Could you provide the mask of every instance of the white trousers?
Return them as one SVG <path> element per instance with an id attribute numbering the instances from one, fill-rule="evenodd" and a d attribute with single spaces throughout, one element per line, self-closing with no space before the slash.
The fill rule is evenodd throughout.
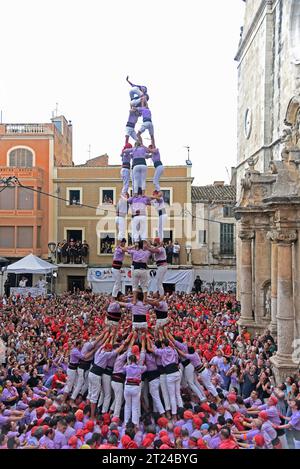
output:
<path id="1" fill-rule="evenodd" d="M 70 394 L 72 390 L 73 389 L 77 379 L 77 369 L 75 370 L 69 369 L 68 367 L 67 372 L 67 380 L 64 392 Z"/>
<path id="2" fill-rule="evenodd" d="M 179 407 L 183 407 L 182 399 L 181 398 L 180 387 L 181 375 L 179 371 L 170 374 L 166 374 L 166 382 L 169 395 L 170 399 L 171 409 L 172 416 L 177 414 L 177 404 Z"/>
<path id="3" fill-rule="evenodd" d="M 212 383 L 210 377 L 209 371 L 206 368 L 205 370 L 198 374 L 202 383 L 207 390 L 208 391 L 215 397 L 219 396 L 218 395 L 218 393 L 215 387 Z"/>
<path id="4" fill-rule="evenodd" d="M 114 286 L 112 292 L 112 297 L 116 298 L 118 293 L 118 292 L 122 291 L 122 282 L 121 269 L 117 269 L 113 268 L 111 269 L 114 282 Z"/>
<path id="5" fill-rule="evenodd" d="M 140 408 L 141 386 L 131 385 L 125 385 L 124 393 L 125 401 L 124 418 L 125 424 L 129 422 L 130 418 L 135 425 L 139 425 Z"/>
<path id="6" fill-rule="evenodd" d="M 96 404 L 98 401 L 101 390 L 101 376 L 96 375 L 93 373 L 89 372 L 88 379 L 88 395 L 87 399 L 92 403 Z"/>
<path id="7" fill-rule="evenodd" d="M 148 383 L 149 387 L 149 391 L 153 401 L 153 408 L 154 412 L 159 412 L 157 413 L 162 414 L 166 411 L 165 410 L 161 401 L 160 395 L 159 392 L 160 384 L 160 380 L 161 379 L 157 378 L 153 380 L 152 380 Z"/>
<path id="8" fill-rule="evenodd" d="M 123 183 L 122 194 L 124 194 L 128 193 L 130 180 L 130 169 L 126 168 L 121 168 L 121 172 L 120 173 Z"/>
<path id="9" fill-rule="evenodd" d="M 158 291 L 160 295 L 164 295 L 163 281 L 168 269 L 168 266 L 166 265 L 161 265 L 163 266 L 158 266 L 156 274 L 157 291 Z"/>
<path id="10" fill-rule="evenodd" d="M 84 370 L 78 367 L 77 372 L 77 381 L 72 394 L 71 399 L 75 400 L 79 394 L 83 395 L 86 391 L 88 388 L 88 376 L 89 372 Z"/>
<path id="11" fill-rule="evenodd" d="M 155 329 L 158 329 L 168 324 L 169 322 L 169 318 L 164 318 L 166 319 L 157 319 L 156 322 Z"/>
<path id="12" fill-rule="evenodd" d="M 295 449 L 300 449 L 300 440 L 297 440 L 293 438 Z"/>
<path id="13" fill-rule="evenodd" d="M 133 270 L 132 281 L 132 287 L 133 291 L 137 291 L 139 287 L 139 285 L 143 292 L 148 292 L 148 286 L 149 278 L 148 271 L 144 269 L 135 269 Z"/>
<path id="14" fill-rule="evenodd" d="M 115 221 L 117 229 L 118 235 L 117 234 L 117 238 L 120 242 L 124 237 L 125 239 L 126 231 L 126 218 L 121 216 L 117 216 L 116 218 L 115 216 Z"/>
<path id="15" fill-rule="evenodd" d="M 102 387 L 98 405 L 99 408 L 102 404 L 102 413 L 104 413 L 108 412 L 111 399 L 111 375 L 103 374 L 102 377 Z"/>
<path id="16" fill-rule="evenodd" d="M 164 228 L 166 225 L 168 218 L 168 217 L 166 213 L 158 216 L 158 236 L 161 242 L 164 238 Z"/>
<path id="17" fill-rule="evenodd" d="M 171 410 L 171 406 L 169 392 L 167 387 L 166 378 L 167 375 L 165 374 L 161 374 L 160 377 L 160 386 L 163 399 L 164 403 L 165 410 L 167 411 Z"/>
<path id="18" fill-rule="evenodd" d="M 144 191 L 146 188 L 147 167 L 147 166 L 148 165 L 136 165 L 133 167 L 132 174 L 133 190 L 133 194 L 137 194 L 138 193 L 138 189 L 140 188 Z"/>
<path id="19" fill-rule="evenodd" d="M 154 183 L 155 190 L 160 191 L 160 178 L 164 171 L 164 166 L 162 165 L 160 165 L 155 168 L 155 170 L 153 180 L 153 185 Z"/>
<path id="20" fill-rule="evenodd" d="M 125 131 L 125 135 L 131 137 L 136 141 L 138 140 L 136 132 L 134 128 L 127 126 L 126 125 Z"/>
<path id="21" fill-rule="evenodd" d="M 119 382 L 111 381 L 111 386 L 114 392 L 114 399 L 113 403 L 111 407 L 111 410 L 113 410 L 113 417 L 120 417 L 121 408 L 123 403 L 124 397 L 124 384 Z"/>
<path id="22" fill-rule="evenodd" d="M 137 215 L 132 218 L 132 232 L 133 242 L 137 242 L 141 240 L 147 240 L 147 217 L 144 215 Z"/>
<path id="23" fill-rule="evenodd" d="M 187 384 L 190 388 L 198 397 L 201 401 L 206 401 L 206 397 L 202 390 L 200 385 L 197 379 L 197 375 L 195 373 L 194 367 L 190 362 L 184 369 L 184 376 L 187 383 Z"/>

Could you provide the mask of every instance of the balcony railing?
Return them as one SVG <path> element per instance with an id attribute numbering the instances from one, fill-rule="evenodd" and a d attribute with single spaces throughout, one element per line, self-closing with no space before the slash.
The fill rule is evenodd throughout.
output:
<path id="1" fill-rule="evenodd" d="M 212 243 L 212 256 L 215 258 L 234 258 L 236 255 L 236 250 L 235 243 L 233 242 L 229 242 L 227 243 Z"/>
<path id="2" fill-rule="evenodd" d="M 43 124 L 6 124 L 5 127 L 5 132 L 8 134 L 29 134 L 44 133 L 48 131 L 49 129 Z"/>

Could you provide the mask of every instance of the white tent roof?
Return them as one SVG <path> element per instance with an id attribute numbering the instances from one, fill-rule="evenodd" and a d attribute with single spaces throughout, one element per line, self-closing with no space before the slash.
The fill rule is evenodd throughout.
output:
<path id="1" fill-rule="evenodd" d="M 17 273 L 46 274 L 52 272 L 53 270 L 57 270 L 57 265 L 49 263 L 43 260 L 32 254 L 30 254 L 18 261 L 12 264 L 7 267 L 7 273 Z"/>

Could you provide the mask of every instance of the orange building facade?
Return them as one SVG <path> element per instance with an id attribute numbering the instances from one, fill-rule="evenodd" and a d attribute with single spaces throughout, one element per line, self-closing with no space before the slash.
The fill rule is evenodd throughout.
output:
<path id="1" fill-rule="evenodd" d="M 51 123 L 41 124 L 0 124 L 0 180 L 10 177 L 17 177 L 21 185 L 4 188 L 0 186 L 0 255 L 9 258 L 21 258 L 30 253 L 46 259 L 48 258 L 48 242 L 56 237 L 54 221 L 55 199 L 42 195 L 37 191 L 52 193 L 54 186 L 53 181 L 54 167 L 72 165 L 72 125 L 61 115 L 52 119 Z"/>

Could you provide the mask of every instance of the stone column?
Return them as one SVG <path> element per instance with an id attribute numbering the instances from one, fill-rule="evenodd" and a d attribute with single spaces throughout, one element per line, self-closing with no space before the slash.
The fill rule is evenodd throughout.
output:
<path id="1" fill-rule="evenodd" d="M 293 286 L 292 263 L 292 245 L 297 239 L 297 233 L 293 230 L 282 229 L 270 232 L 272 239 L 277 242 L 278 258 L 278 263 L 277 304 L 277 325 L 278 349 L 276 355 L 271 357 L 271 361 L 274 366 L 275 377 L 278 382 L 284 380 L 287 376 L 296 372 L 298 368 L 297 364 L 292 361 L 294 334 L 294 309 Z"/>
<path id="2" fill-rule="evenodd" d="M 271 248 L 271 322 L 269 328 L 272 334 L 277 334 L 277 297 L 278 275 L 278 247 L 276 242 L 272 241 Z"/>
<path id="3" fill-rule="evenodd" d="M 240 268 L 240 293 L 241 311 L 241 315 L 239 321 L 239 325 L 244 326 L 253 326 L 254 322 L 252 314 L 252 240 L 254 237 L 254 231 L 248 230 L 242 230 L 238 233 L 241 240 L 240 259 L 241 259 Z"/>
<path id="4" fill-rule="evenodd" d="M 265 290 L 264 286 L 270 282 L 271 276 L 271 243 L 267 236 L 267 231 L 263 228 L 255 229 L 254 256 L 253 262 L 254 264 L 254 278 L 253 287 L 255 292 L 254 296 L 255 304 L 254 302 L 255 320 L 255 327 L 261 329 L 266 329 L 270 321 L 270 312 L 267 314 L 265 302 Z"/>

